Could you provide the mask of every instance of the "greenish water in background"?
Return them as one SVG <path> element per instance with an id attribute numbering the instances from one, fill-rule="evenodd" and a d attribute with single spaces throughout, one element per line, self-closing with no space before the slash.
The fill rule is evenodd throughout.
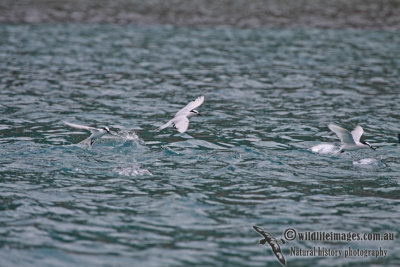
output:
<path id="1" fill-rule="evenodd" d="M 400 128 L 400 36 L 398 32 L 362 30 L 262 29 L 206 28 L 159 26 L 145 27 L 133 26 L 68 24 L 64 25 L 0 25 L 0 266 L 208 266 L 280 266 L 269 247 L 256 245 L 260 237 L 251 227 L 257 225 L 279 239 L 286 228 L 293 228 L 298 231 L 353 232 L 395 232 L 395 241 L 332 242 L 294 241 L 280 246 L 289 266 L 400 266 L 399 216 L 400 212 L 400 149 L 396 138 Z M 364 128 L 364 139 L 379 148 L 337 155 L 312 153 L 309 148 L 322 143 L 338 143 L 338 139 L 326 126 L 333 121 L 350 130 L 358 124 Z M 289 254 L 292 246 L 303 249 L 317 246 L 334 249 L 388 249 L 388 255 L 382 258 L 297 257 Z M 192 118 L 187 133 L 180 134 L 170 128 L 157 133 L 156 128 L 169 120 L 182 106 L 202 94 L 206 101 L 198 110 L 206 116 Z M 118 137 L 103 138 L 90 150 L 79 144 L 89 134 L 63 126 L 62 120 L 92 126 L 107 126 L 119 133 Z"/>

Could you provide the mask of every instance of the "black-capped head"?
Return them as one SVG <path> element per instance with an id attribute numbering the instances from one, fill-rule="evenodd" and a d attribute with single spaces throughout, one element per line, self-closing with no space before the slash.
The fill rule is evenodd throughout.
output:
<path id="1" fill-rule="evenodd" d="M 104 130 L 108 133 L 110 133 L 110 131 L 108 127 L 104 127 L 103 130 Z"/>
<path id="2" fill-rule="evenodd" d="M 375 150 L 377 149 L 370 144 L 371 143 L 365 142 L 360 142 L 365 145 L 366 145 L 372 149 Z"/>
<path id="3" fill-rule="evenodd" d="M 197 110 L 194 109 L 189 112 L 193 113 L 193 115 L 202 116 Z"/>

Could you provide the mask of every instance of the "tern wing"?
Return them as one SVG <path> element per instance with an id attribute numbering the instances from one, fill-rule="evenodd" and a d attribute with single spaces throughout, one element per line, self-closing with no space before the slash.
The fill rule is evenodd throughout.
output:
<path id="1" fill-rule="evenodd" d="M 351 134 L 353 138 L 356 143 L 359 142 L 362 135 L 364 131 L 363 130 L 361 126 L 356 126 L 354 130 L 351 133 Z"/>
<path id="2" fill-rule="evenodd" d="M 91 133 L 95 133 L 99 131 L 99 129 L 92 127 L 82 125 L 71 123 L 64 121 L 63 122 L 63 123 L 70 127 L 77 129 L 81 129 L 90 131 Z"/>
<path id="3" fill-rule="evenodd" d="M 333 124 L 330 124 L 329 123 L 328 128 L 336 134 L 340 140 L 342 144 L 355 144 L 355 142 L 351 133 L 347 130 L 337 125 Z"/>
<path id="4" fill-rule="evenodd" d="M 87 145 L 89 149 L 93 147 L 94 144 L 97 139 L 93 139 L 92 136 L 94 135 L 89 136 L 89 137 L 85 139 L 80 142 L 79 143 L 79 144 L 86 145 Z"/>
<path id="5" fill-rule="evenodd" d="M 253 229 L 256 231 L 266 239 L 266 243 L 267 241 L 271 247 L 272 250 L 277 259 L 284 265 L 286 265 L 286 262 L 284 257 L 281 251 L 281 249 L 279 245 L 279 242 L 269 233 L 264 231 L 264 230 L 257 226 L 253 226 Z"/>
<path id="6" fill-rule="evenodd" d="M 257 226 L 253 226 L 253 229 L 256 231 L 265 238 L 270 237 L 272 236 L 268 233 L 267 233 L 261 228 Z"/>
<path id="7" fill-rule="evenodd" d="M 281 249 L 279 245 L 276 241 L 271 241 L 273 242 L 269 242 L 270 245 L 274 254 L 279 261 L 280 262 L 284 265 L 286 265 L 286 262 L 281 250 Z"/>
<path id="8" fill-rule="evenodd" d="M 171 125 L 172 124 L 174 119 L 172 119 L 166 123 L 158 128 L 159 131 L 162 130 L 167 127 Z"/>
<path id="9" fill-rule="evenodd" d="M 200 106 L 204 101 L 204 96 L 201 96 L 196 99 L 197 100 L 192 101 L 189 103 L 183 108 L 176 113 L 175 117 L 179 116 L 180 115 L 186 115 L 192 110 Z"/>
<path id="10" fill-rule="evenodd" d="M 184 133 L 188 128 L 189 124 L 189 120 L 186 116 L 182 116 L 178 118 L 174 121 L 175 128 L 181 133 Z"/>

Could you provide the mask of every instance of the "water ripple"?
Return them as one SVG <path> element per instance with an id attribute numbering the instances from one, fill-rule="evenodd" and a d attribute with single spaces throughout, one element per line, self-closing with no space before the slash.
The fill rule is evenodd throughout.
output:
<path id="1" fill-rule="evenodd" d="M 290 227 L 305 231 L 378 232 L 398 232 L 400 151 L 398 143 L 399 101 L 400 37 L 394 32 L 355 30 L 307 30 L 207 28 L 195 28 L 164 26 L 144 27 L 134 26 L 69 24 L 65 25 L 1 25 L 0 44 L 0 150 L 2 154 L 0 162 L 0 259 L 4 266 L 19 266 L 28 262 L 35 266 L 113 265 L 174 266 L 198 265 L 211 266 L 261 266 L 278 263 L 268 249 L 256 245 L 259 236 L 250 228 L 258 224 L 277 237 Z M 339 146 L 337 137 L 326 126 L 333 121 L 350 129 L 359 124 L 364 128 L 363 138 L 379 148 L 375 151 L 330 154 Z M 191 118 L 189 129 L 185 134 L 179 134 L 172 127 L 157 132 L 158 127 L 170 119 L 182 106 L 199 95 L 205 95 L 205 102 L 199 109 L 205 116 Z M 98 127 L 106 125 L 118 135 L 101 138 L 91 149 L 78 144 L 90 134 L 64 127 L 62 119 Z M 287 256 L 287 262 L 301 266 L 319 265 L 376 264 L 374 259 L 354 258 L 351 263 L 327 258 L 298 258 Z M 379 260 L 379 265 L 395 265 L 400 261 L 397 240 L 383 244 L 389 249 L 390 256 Z M 306 248 L 316 244 L 297 242 L 298 247 Z M 332 248 L 343 244 L 324 244 Z M 288 255 L 288 246 L 282 250 Z"/>

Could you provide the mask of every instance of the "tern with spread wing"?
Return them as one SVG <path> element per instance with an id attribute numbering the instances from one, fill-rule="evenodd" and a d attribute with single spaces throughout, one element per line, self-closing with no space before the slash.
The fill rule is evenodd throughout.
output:
<path id="1" fill-rule="evenodd" d="M 370 148 L 374 150 L 377 149 L 367 142 L 360 142 L 360 139 L 364 131 L 363 130 L 361 126 L 356 126 L 354 130 L 350 132 L 347 130 L 337 125 L 333 124 L 329 124 L 327 127 L 337 135 L 341 142 L 341 147 L 339 151 L 340 152 L 355 150 L 361 149 L 364 148 Z"/>
<path id="2" fill-rule="evenodd" d="M 281 239 L 279 240 L 273 237 L 270 233 L 266 232 L 261 228 L 257 226 L 253 226 L 253 229 L 260 234 L 263 238 L 264 239 L 259 240 L 259 245 L 263 245 L 267 243 L 270 245 L 273 252 L 276 257 L 282 265 L 286 265 L 286 262 L 281 250 L 279 244 L 285 244 L 286 242 L 285 240 Z"/>
<path id="3" fill-rule="evenodd" d="M 201 116 L 201 114 L 195 109 L 198 108 L 204 101 L 204 96 L 200 96 L 195 100 L 186 105 L 185 107 L 180 110 L 175 114 L 174 118 L 170 120 L 165 124 L 160 127 L 159 130 L 161 130 L 171 125 L 173 125 L 180 133 L 184 133 L 188 128 L 189 124 L 189 117 L 194 116 Z"/>
<path id="4" fill-rule="evenodd" d="M 111 133 L 108 127 L 104 127 L 100 129 L 92 127 L 76 124 L 63 121 L 63 123 L 70 127 L 77 129 L 79 129 L 86 130 L 91 132 L 91 135 L 86 139 L 84 140 L 88 140 L 90 141 L 89 145 L 90 147 L 93 146 L 94 142 L 106 134 L 111 134 Z"/>

